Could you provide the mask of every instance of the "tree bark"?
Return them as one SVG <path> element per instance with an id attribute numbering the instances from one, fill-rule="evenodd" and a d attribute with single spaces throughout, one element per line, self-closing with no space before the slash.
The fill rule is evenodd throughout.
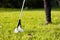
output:
<path id="1" fill-rule="evenodd" d="M 56 0 L 57 5 L 60 7 L 60 0 Z"/>

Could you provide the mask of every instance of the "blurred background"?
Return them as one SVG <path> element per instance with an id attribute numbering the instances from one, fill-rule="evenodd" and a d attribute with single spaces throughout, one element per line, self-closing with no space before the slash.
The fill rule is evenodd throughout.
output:
<path id="1" fill-rule="evenodd" d="M 3 8 L 21 8 L 23 0 L 0 0 L 0 7 Z M 25 8 L 43 8 L 44 2 L 43 4 L 43 0 L 26 0 L 25 4 Z M 57 4 L 56 0 L 52 0 L 52 7 L 58 7 Z"/>

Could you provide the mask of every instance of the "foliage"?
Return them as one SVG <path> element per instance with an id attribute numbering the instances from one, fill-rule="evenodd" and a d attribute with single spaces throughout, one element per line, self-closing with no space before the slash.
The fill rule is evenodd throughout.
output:
<path id="1" fill-rule="evenodd" d="M 24 0 L 0 0 L 0 7 L 3 7 L 8 8 L 6 7 L 11 8 L 21 8 L 22 4 L 22 1 Z M 44 6 L 43 1 L 44 0 L 26 0 L 25 7 L 32 8 L 43 8 L 43 4 Z M 52 0 L 53 2 L 52 1 L 53 6 L 58 6 L 56 4 L 56 0 Z"/>

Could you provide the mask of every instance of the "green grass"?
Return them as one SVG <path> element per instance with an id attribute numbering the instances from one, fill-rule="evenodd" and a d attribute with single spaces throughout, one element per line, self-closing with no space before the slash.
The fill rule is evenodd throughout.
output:
<path id="1" fill-rule="evenodd" d="M 0 40 L 60 40 L 60 10 L 59 9 L 55 10 L 57 9 L 54 10 L 53 8 L 52 13 L 52 17 L 51 15 L 52 19 L 52 22 L 54 23 L 47 25 L 41 25 L 45 23 L 46 19 L 45 16 L 46 18 L 45 13 L 43 9 L 41 10 L 42 9 L 38 10 L 40 9 L 34 10 L 24 10 L 22 16 L 22 22 L 21 20 L 22 24 L 22 28 L 24 29 L 24 32 L 20 33 L 22 32 L 20 32 L 16 34 L 14 33 L 14 29 L 17 25 L 17 24 L 19 17 L 19 11 L 20 13 L 19 9 L 6 9 L 0 8 Z M 32 35 L 27 35 L 30 34 Z"/>

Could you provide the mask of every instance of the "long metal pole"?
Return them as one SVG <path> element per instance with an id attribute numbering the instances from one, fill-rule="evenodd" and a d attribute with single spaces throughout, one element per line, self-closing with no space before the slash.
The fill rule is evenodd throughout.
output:
<path id="1" fill-rule="evenodd" d="M 24 7 L 25 1 L 26 0 L 23 0 L 23 2 L 21 10 L 19 17 L 17 28 L 20 24 L 21 27 L 21 23 L 22 13 Z"/>
<path id="2" fill-rule="evenodd" d="M 23 0 L 23 2 L 20 14 L 19 19 L 23 18 L 22 17 L 22 12 L 24 7 L 25 1 L 26 0 Z"/>

